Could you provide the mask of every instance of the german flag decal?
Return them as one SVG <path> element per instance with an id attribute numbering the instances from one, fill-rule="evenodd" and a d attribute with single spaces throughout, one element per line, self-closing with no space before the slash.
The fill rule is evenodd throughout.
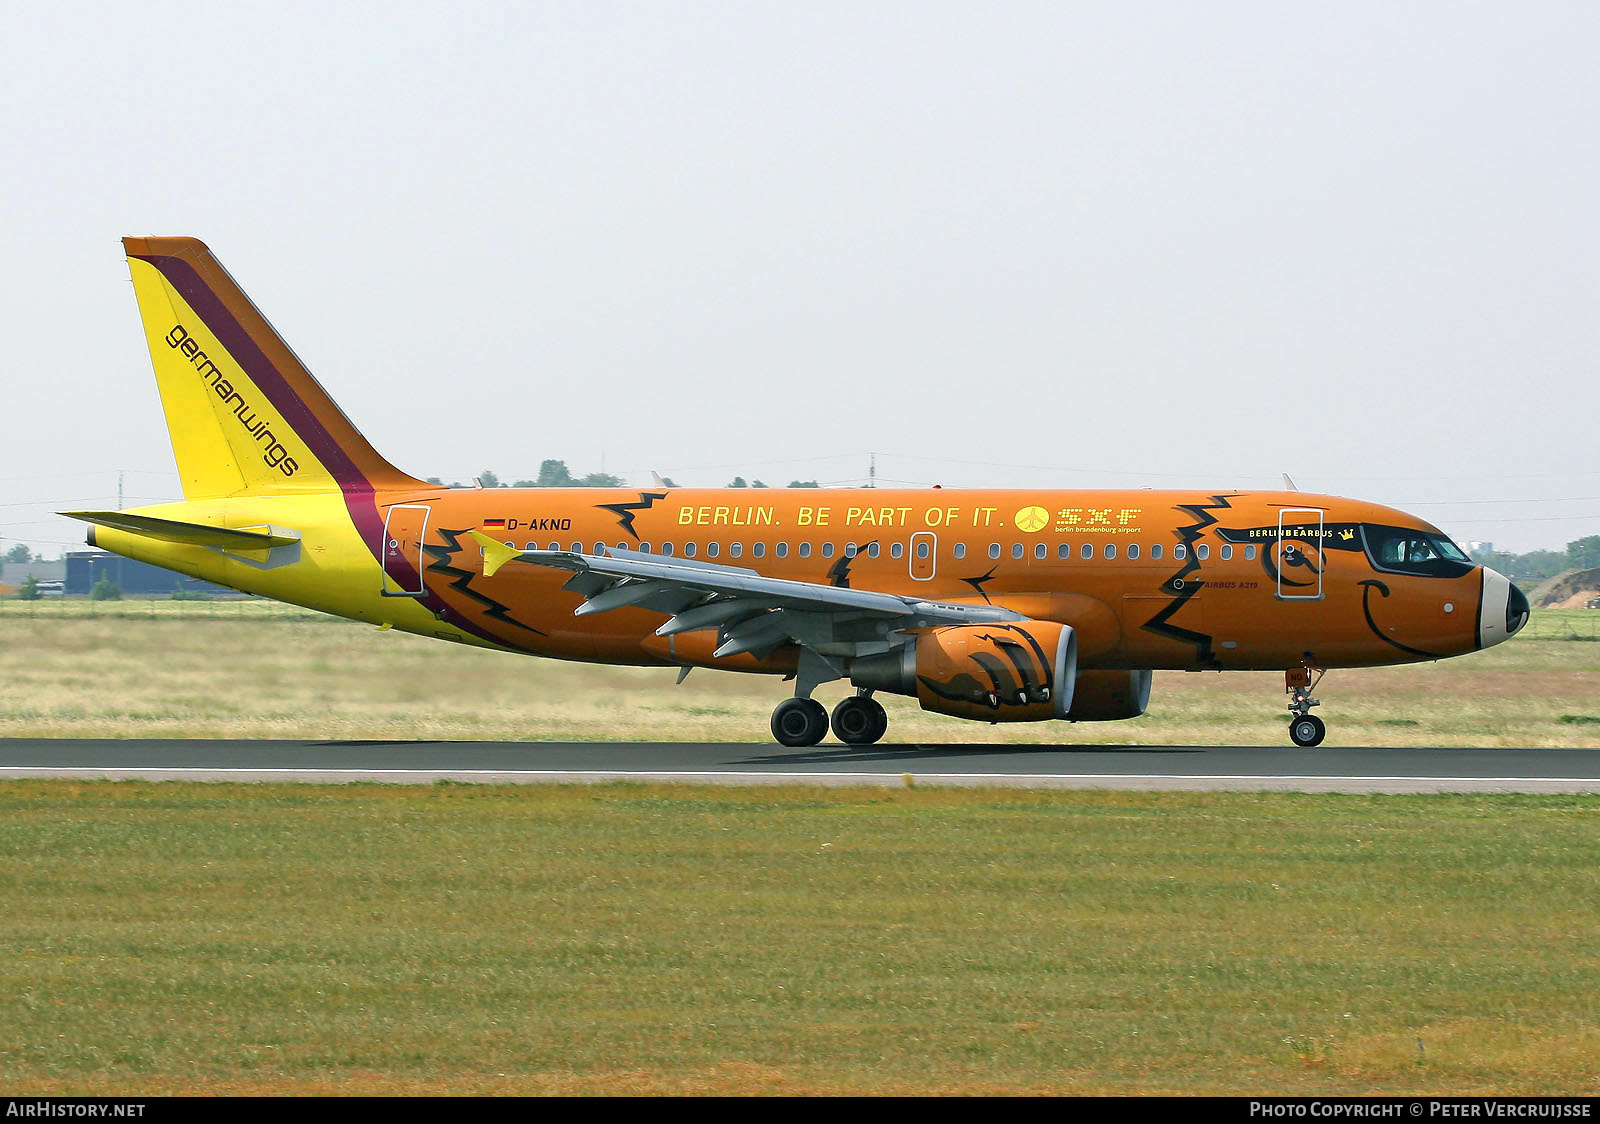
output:
<path id="1" fill-rule="evenodd" d="M 507 522 L 505 518 L 484 519 L 482 526 L 486 528 L 503 529 Z"/>

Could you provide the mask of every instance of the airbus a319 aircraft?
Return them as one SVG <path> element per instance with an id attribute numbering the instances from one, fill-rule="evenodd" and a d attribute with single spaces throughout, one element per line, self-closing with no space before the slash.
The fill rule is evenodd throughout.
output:
<path id="1" fill-rule="evenodd" d="M 831 729 L 843 743 L 872 744 L 887 732 L 878 691 L 913 696 L 927 711 L 986 722 L 1126 719 L 1146 712 L 1154 669 L 1284 671 L 1293 743 L 1316 746 L 1326 733 L 1311 692 L 1325 669 L 1436 660 L 1504 642 L 1528 619 L 1527 598 L 1501 574 L 1474 563 L 1436 527 L 1400 511 L 1367 502 L 1298 492 L 1059 490 L 444 489 L 398 471 L 369 445 L 202 243 L 183 236 L 123 240 L 185 497 L 182 502 L 128 510 L 65 513 L 90 523 L 89 544 L 221 585 L 418 635 L 530 655 L 613 664 L 698 667 L 786 676 L 794 690 L 772 713 L 771 733 L 787 747 L 818 744 L 831 723 L 814 690 L 839 679 L 855 689 L 832 709 Z"/>

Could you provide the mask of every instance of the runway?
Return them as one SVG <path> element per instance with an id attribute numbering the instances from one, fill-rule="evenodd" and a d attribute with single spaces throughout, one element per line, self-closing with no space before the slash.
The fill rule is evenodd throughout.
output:
<path id="1" fill-rule="evenodd" d="M 787 749 L 772 743 L 534 743 L 362 741 L 0 739 L 0 778 L 47 777 L 249 782 L 431 783 L 442 780 L 482 783 L 597 783 L 624 780 L 727 784 L 883 785 L 917 784 L 1071 789 L 1284 791 L 1363 793 L 1600 793 L 1600 749 L 1253 747 L 1032 747 L 943 744 L 848 746 L 831 742 L 807 749 Z"/>

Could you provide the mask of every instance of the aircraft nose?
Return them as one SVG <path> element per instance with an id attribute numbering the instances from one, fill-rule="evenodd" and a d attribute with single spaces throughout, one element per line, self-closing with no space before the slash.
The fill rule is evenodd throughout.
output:
<path id="1" fill-rule="evenodd" d="M 1526 596 L 1515 584 L 1511 584 L 1507 606 L 1506 623 L 1507 636 L 1513 635 L 1521 629 L 1527 622 L 1530 616 L 1530 606 Z"/>
<path id="2" fill-rule="evenodd" d="M 1506 640 L 1526 624 L 1529 614 L 1529 604 L 1525 595 L 1507 578 L 1488 567 L 1484 567 L 1478 626 L 1478 648 L 1486 648 Z"/>

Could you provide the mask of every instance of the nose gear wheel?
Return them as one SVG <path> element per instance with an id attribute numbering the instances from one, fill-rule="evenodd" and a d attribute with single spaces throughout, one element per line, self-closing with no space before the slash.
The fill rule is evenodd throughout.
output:
<path id="1" fill-rule="evenodd" d="M 1295 745 L 1305 748 L 1317 746 L 1323 741 L 1326 733 L 1325 722 L 1310 713 L 1311 708 L 1320 705 L 1320 701 L 1311 695 L 1325 673 L 1325 669 L 1313 665 L 1308 659 L 1300 668 L 1290 669 L 1285 673 L 1286 691 L 1291 699 L 1287 707 L 1294 715 L 1289 727 L 1290 738 Z"/>

